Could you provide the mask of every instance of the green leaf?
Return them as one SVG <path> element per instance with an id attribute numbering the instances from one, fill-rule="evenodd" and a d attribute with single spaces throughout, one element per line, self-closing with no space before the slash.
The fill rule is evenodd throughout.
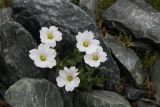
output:
<path id="1" fill-rule="evenodd" d="M 71 66 L 76 66 L 76 62 L 75 59 L 68 59 L 65 64 L 66 64 L 66 66 L 70 65 Z"/>

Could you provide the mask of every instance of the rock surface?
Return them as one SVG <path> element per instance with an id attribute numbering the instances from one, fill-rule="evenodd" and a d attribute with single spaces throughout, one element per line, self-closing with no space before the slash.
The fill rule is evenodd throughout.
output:
<path id="1" fill-rule="evenodd" d="M 131 107 L 131 106 L 127 100 L 123 97 L 115 93 L 107 91 L 95 91 L 93 92 L 82 92 L 77 95 L 75 99 L 75 107 Z"/>
<path id="2" fill-rule="evenodd" d="M 153 67 L 151 71 L 151 75 L 152 81 L 154 85 L 156 90 L 156 95 L 155 93 L 156 99 L 160 105 L 160 59 L 157 59 L 157 60 Z"/>
<path id="3" fill-rule="evenodd" d="M 139 58 L 133 50 L 128 48 L 125 48 L 120 41 L 116 40 L 115 38 L 110 35 L 108 35 L 105 39 L 105 43 L 108 44 L 108 45 L 111 49 L 113 54 L 118 61 L 119 61 L 121 70 L 124 74 L 127 74 L 125 73 L 123 72 L 127 71 L 129 73 L 131 80 L 133 77 L 133 82 L 135 81 L 138 85 L 142 84 L 145 78 L 145 73 L 142 68 L 142 64 L 140 59 Z M 126 75 L 126 76 L 127 77 L 129 75 Z"/>
<path id="4" fill-rule="evenodd" d="M 142 100 L 138 100 L 136 103 L 136 107 L 159 107 L 159 106 L 155 101 L 148 99 L 140 99 Z"/>
<path id="5" fill-rule="evenodd" d="M 5 8 L 1 11 L 0 12 L 0 26 L 9 21 L 13 21 L 13 19 L 11 17 L 12 13 L 12 9 L 10 8 Z"/>
<path id="6" fill-rule="evenodd" d="M 4 96 L 6 89 L 2 88 L 0 88 L 0 99 L 4 99 Z"/>
<path id="7" fill-rule="evenodd" d="M 111 56 L 110 50 L 107 48 L 100 36 L 98 29 L 94 20 L 86 13 L 83 10 L 71 3 L 60 0 L 46 0 L 45 2 L 42 0 L 24 0 L 26 1 L 18 0 L 13 0 L 13 6 L 12 4 L 13 12 L 13 16 L 15 20 L 19 22 L 29 31 L 30 31 L 36 40 L 39 41 L 39 31 L 41 27 L 46 26 L 48 27 L 52 25 L 57 26 L 59 29 L 63 34 L 63 40 L 57 45 L 61 47 L 61 50 L 57 50 L 60 52 L 58 53 L 63 53 L 59 56 L 62 58 L 62 57 L 73 53 L 73 49 L 75 46 L 76 40 L 75 36 L 79 33 L 77 32 L 82 32 L 86 30 L 89 30 L 95 33 L 96 38 L 100 40 L 103 45 L 103 47 L 108 54 L 108 60 L 104 65 L 103 67 L 106 67 L 105 72 L 113 72 L 114 76 L 110 81 L 114 81 L 114 83 L 117 83 L 120 77 L 120 72 L 119 74 L 118 68 L 116 64 Z"/>
<path id="8" fill-rule="evenodd" d="M 115 4 L 106 10 L 103 14 L 103 16 L 105 20 L 107 25 L 110 25 L 107 27 L 114 28 L 115 28 L 121 31 L 124 31 L 128 33 L 128 32 L 134 35 L 136 39 L 142 40 L 148 42 L 148 41 L 152 44 L 156 44 L 155 46 L 159 48 L 160 48 L 160 13 L 151 7 L 151 5 L 147 4 L 145 1 L 141 0 L 118 0 Z"/>
<path id="9" fill-rule="evenodd" d="M 74 107 L 73 104 L 73 92 L 66 92 L 65 89 L 61 89 L 60 91 L 61 93 L 62 98 L 63 96 L 64 106 L 65 107 Z"/>
<path id="10" fill-rule="evenodd" d="M 131 48 L 137 51 L 137 52 L 144 53 L 148 51 L 154 50 L 152 46 L 146 43 L 140 42 L 133 42 L 133 46 Z"/>
<path id="11" fill-rule="evenodd" d="M 63 107 L 63 101 L 61 97 L 60 93 L 57 87 L 51 83 L 46 80 L 42 79 L 31 79 L 25 78 L 20 80 L 13 85 L 6 91 L 5 96 L 6 101 L 13 107 Z"/>
<path id="12" fill-rule="evenodd" d="M 145 98 L 147 95 L 145 91 L 138 89 L 137 89 L 130 87 L 125 87 L 124 91 L 123 95 L 124 93 L 125 98 L 126 98 L 131 101 L 136 101 L 142 98 Z"/>
<path id="13" fill-rule="evenodd" d="M 11 17 L 11 9 L 4 9 L 0 14 L 0 22 L 0 69 L 1 67 L 0 77 L 6 85 L 10 85 L 17 81 L 19 78 L 28 77 L 37 77 L 35 78 L 42 77 L 47 77 L 47 71 L 37 68 L 30 59 L 28 55 L 29 55 L 29 50 L 30 50 L 37 47 L 37 43 L 34 40 L 30 33 L 20 24 L 14 21 L 13 20 Z"/>
<path id="14" fill-rule="evenodd" d="M 79 5 L 80 7 L 94 18 L 96 19 L 96 9 L 97 5 L 99 2 L 99 0 L 80 0 Z"/>

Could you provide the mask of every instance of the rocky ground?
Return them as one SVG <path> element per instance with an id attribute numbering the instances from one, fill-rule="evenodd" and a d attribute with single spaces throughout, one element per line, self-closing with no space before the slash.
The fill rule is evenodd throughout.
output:
<path id="1" fill-rule="evenodd" d="M 4 7 L 0 11 L 0 100 L 0 107 L 80 107 L 160 107 L 160 28 L 160 0 L 72 0 L 44 0 L 19 0 L 11 0 L 13 1 L 4 0 L 5 2 L 0 1 L 0 8 Z M 63 35 L 63 40 L 61 44 L 62 50 L 62 57 L 72 53 L 72 50 L 75 46 L 76 41 L 75 36 L 79 31 L 89 30 L 94 32 L 96 38 L 100 40 L 103 47 L 108 56 L 109 60 L 100 67 L 101 71 L 100 71 L 107 80 L 104 87 L 100 89 L 95 88 L 90 91 L 77 91 L 73 93 L 67 93 L 62 89 L 58 89 L 55 84 L 54 71 L 47 69 L 38 69 L 28 57 L 29 50 L 35 48 L 40 42 L 39 31 L 42 26 L 52 26 L 50 25 L 58 26 Z"/>

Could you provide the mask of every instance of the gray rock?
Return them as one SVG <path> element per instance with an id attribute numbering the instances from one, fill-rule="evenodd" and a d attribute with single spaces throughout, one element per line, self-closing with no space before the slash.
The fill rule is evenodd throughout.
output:
<path id="1" fill-rule="evenodd" d="M 133 50 L 129 48 L 125 48 L 120 41 L 116 40 L 113 36 L 108 35 L 105 39 L 105 43 L 111 48 L 113 54 L 120 64 L 121 70 L 124 74 L 128 74 L 123 72 L 128 71 L 129 75 L 125 75 L 128 77 L 132 77 L 130 78 L 134 81 L 133 82 L 135 81 L 138 85 L 141 85 L 142 84 L 144 80 L 146 75 L 145 74 L 145 73 L 142 68 L 142 64 L 140 59 L 139 58 Z"/>
<path id="2" fill-rule="evenodd" d="M 108 91 L 94 91 L 92 92 L 82 92 L 77 94 L 79 95 L 76 95 L 75 102 L 75 107 L 131 107 L 131 106 L 127 100 L 122 96 L 117 94 L 117 93 L 110 92 Z"/>
<path id="3" fill-rule="evenodd" d="M 96 19 L 96 10 L 97 4 L 98 4 L 100 0 L 80 0 L 79 5 L 80 7 L 94 18 Z"/>
<path id="4" fill-rule="evenodd" d="M 25 78 L 23 79 L 22 79 L 17 82 L 8 89 L 5 94 L 5 100 L 13 107 L 63 107 L 63 101 L 61 97 L 60 93 L 57 87 L 51 83 L 44 79 L 33 79 Z"/>
<path id="5" fill-rule="evenodd" d="M 12 13 L 12 9 L 10 8 L 5 8 L 1 11 L 0 12 L 0 26 L 9 21 L 13 21 L 13 19 L 11 17 Z"/>
<path id="6" fill-rule="evenodd" d="M 154 85 L 156 90 L 156 95 L 155 93 L 156 99 L 160 105 L 160 59 L 157 59 L 157 60 L 153 67 L 151 71 L 151 75 L 152 81 Z"/>
<path id="7" fill-rule="evenodd" d="M 66 90 L 64 88 L 60 90 L 62 98 L 63 98 L 64 103 L 64 107 L 74 107 L 73 104 L 73 94 L 75 93 L 71 92 L 66 92 Z"/>
<path id="8" fill-rule="evenodd" d="M 140 99 L 142 100 L 138 100 L 136 103 L 137 106 L 135 107 L 159 107 L 160 105 L 155 102 L 155 101 L 148 99 Z"/>
<path id="9" fill-rule="evenodd" d="M 4 99 L 4 96 L 6 89 L 2 88 L 0 88 L 0 99 Z"/>
<path id="10" fill-rule="evenodd" d="M 72 2 L 72 0 L 63 0 L 67 2 Z"/>
<path id="11" fill-rule="evenodd" d="M 145 91 L 143 90 L 137 89 L 130 87 L 125 87 L 123 94 L 124 94 L 125 98 L 126 98 L 131 101 L 136 101 L 142 98 L 148 97 L 147 96 L 147 95 Z"/>
<path id="12" fill-rule="evenodd" d="M 141 42 L 139 42 L 135 41 L 134 43 L 133 41 L 133 46 L 131 48 L 138 52 L 143 53 L 147 52 L 148 51 L 154 50 L 152 46 L 148 44 Z"/>
<path id="13" fill-rule="evenodd" d="M 39 41 L 39 31 L 42 26 L 46 26 L 48 27 L 52 25 L 57 26 L 59 29 L 63 34 L 63 39 L 57 46 L 62 47 L 57 50 L 60 54 L 60 58 L 64 58 L 63 57 L 73 53 L 73 48 L 75 48 L 76 39 L 75 36 L 79 33 L 77 32 L 82 32 L 86 30 L 89 30 L 95 33 L 96 38 L 100 40 L 105 50 L 108 54 L 108 61 L 102 65 L 105 67 L 105 72 L 109 72 L 112 71 L 115 75 L 113 79 L 108 81 L 116 81 L 113 83 L 118 83 L 118 82 L 120 78 L 120 74 L 118 68 L 111 55 L 111 53 L 104 43 L 99 33 L 98 29 L 94 20 L 86 13 L 80 8 L 69 2 L 67 2 L 59 0 L 46 0 L 44 3 L 44 0 L 24 0 L 26 1 L 18 0 L 13 0 L 13 6 L 12 4 L 13 12 L 13 16 L 15 20 L 19 22 L 29 31 L 30 31 L 36 40 Z M 110 88 L 112 87 L 107 87 Z"/>
<path id="14" fill-rule="evenodd" d="M 151 44 L 155 44 L 156 47 L 160 48 L 160 35 L 159 37 L 160 31 L 160 13 L 144 1 L 142 0 L 118 0 L 116 3 L 106 10 L 103 14 L 103 16 L 109 28 L 115 28 L 121 31 L 125 31 L 125 32 L 133 34 L 137 39 L 142 40 L 148 43 L 149 41 Z"/>
<path id="15" fill-rule="evenodd" d="M 29 50 L 30 50 L 37 47 L 37 43 L 34 40 L 30 33 L 20 24 L 16 22 L 10 17 L 12 12 L 11 13 L 11 9 L 4 9 L 0 15 L 0 23 L 2 20 L 2 23 L 0 25 L 0 69 L 1 67 L 0 77 L 7 86 L 11 85 L 12 84 L 21 78 L 26 77 L 37 77 L 35 78 L 42 77 L 47 77 L 47 72 L 44 68 L 43 70 L 36 67 L 35 66 L 29 57 Z"/>
<path id="16" fill-rule="evenodd" d="M 0 99 L 3 99 L 4 97 L 5 92 L 7 88 L 6 86 L 0 78 Z M 1 71 L 0 70 L 0 72 L 1 72 Z"/>

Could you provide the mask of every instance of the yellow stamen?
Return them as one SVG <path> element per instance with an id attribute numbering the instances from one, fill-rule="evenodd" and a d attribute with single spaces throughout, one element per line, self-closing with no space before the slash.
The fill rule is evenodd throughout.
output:
<path id="1" fill-rule="evenodd" d="M 94 55 L 93 58 L 94 61 L 96 61 L 100 58 L 99 57 L 98 55 Z"/>
<path id="2" fill-rule="evenodd" d="M 50 32 L 47 34 L 48 38 L 49 40 L 50 38 L 50 40 L 54 38 L 54 35 Z"/>
<path id="3" fill-rule="evenodd" d="M 68 76 L 67 79 L 70 83 L 73 79 L 73 77 L 72 76 Z"/>
<path id="4" fill-rule="evenodd" d="M 84 43 L 83 41 L 83 46 L 86 47 L 90 46 L 89 45 L 89 42 L 85 41 Z"/>
<path id="5" fill-rule="evenodd" d="M 42 61 L 46 61 L 47 57 L 44 55 L 40 55 L 40 60 Z"/>

